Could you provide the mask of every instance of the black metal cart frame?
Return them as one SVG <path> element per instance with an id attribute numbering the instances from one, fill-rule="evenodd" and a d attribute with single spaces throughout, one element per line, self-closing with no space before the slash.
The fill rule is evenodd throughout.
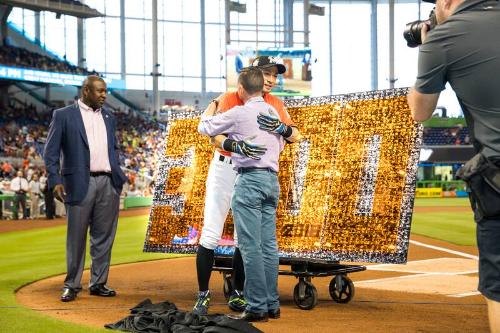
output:
<path id="1" fill-rule="evenodd" d="M 291 270 L 279 270 L 279 275 L 284 275 L 295 276 L 299 280 L 294 289 L 293 294 L 295 303 L 300 309 L 307 310 L 313 309 L 317 305 L 318 299 L 318 295 L 316 287 L 312 284 L 312 278 L 319 277 L 333 276 L 329 286 L 329 292 L 332 299 L 338 303 L 348 303 L 354 297 L 355 291 L 354 285 L 351 279 L 347 276 L 349 273 L 358 272 L 366 270 L 366 266 L 354 265 L 345 265 L 338 262 L 303 259 L 280 258 L 280 265 L 289 265 Z M 216 256 L 214 262 L 213 271 L 219 271 L 223 276 L 224 284 L 223 289 L 224 295 L 228 300 L 233 289 L 231 257 L 225 256 Z"/>

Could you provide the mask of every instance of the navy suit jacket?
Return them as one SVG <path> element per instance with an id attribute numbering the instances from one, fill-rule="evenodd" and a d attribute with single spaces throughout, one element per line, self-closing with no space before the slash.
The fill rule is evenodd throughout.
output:
<path id="1" fill-rule="evenodd" d="M 83 121 L 78 104 L 78 103 L 54 111 L 50 125 L 44 153 L 44 159 L 48 176 L 49 189 L 53 189 L 58 184 L 64 184 L 66 195 L 65 203 L 78 203 L 82 201 L 87 194 L 90 176 L 90 152 L 86 133 Z M 128 180 L 120 168 L 118 155 L 119 147 L 115 137 L 115 132 L 116 128 L 114 116 L 109 112 L 103 109 L 101 110 L 107 131 L 108 151 L 108 155 L 111 168 L 113 186 L 119 195 L 120 194 L 124 183 Z"/>

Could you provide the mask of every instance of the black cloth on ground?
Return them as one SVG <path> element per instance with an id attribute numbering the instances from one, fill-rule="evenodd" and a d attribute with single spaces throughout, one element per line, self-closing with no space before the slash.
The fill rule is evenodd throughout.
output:
<path id="1" fill-rule="evenodd" d="M 188 312 L 178 310 L 174 303 L 166 301 L 157 304 L 153 304 L 150 299 L 146 299 L 131 309 L 131 314 L 115 323 L 105 325 L 104 327 L 110 329 L 132 332 L 151 333 L 251 333 L 264 333 L 251 324 L 245 321 L 232 319 L 224 315 L 220 314 L 201 316 Z"/>

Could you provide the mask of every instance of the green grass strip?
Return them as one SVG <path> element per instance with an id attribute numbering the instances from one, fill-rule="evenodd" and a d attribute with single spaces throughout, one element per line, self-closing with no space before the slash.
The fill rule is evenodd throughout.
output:
<path id="1" fill-rule="evenodd" d="M 5 233 L 0 233 L 0 332 L 39 332 L 43 333 L 64 332 L 74 333 L 102 332 L 107 330 L 63 322 L 23 307 L 15 302 L 15 290 L 28 283 L 50 276 L 65 273 L 65 249 L 66 227 L 62 226 L 55 227 Z M 147 216 L 120 218 L 112 256 L 112 264 L 116 264 L 179 257 L 179 255 L 154 253 L 142 253 L 142 249 L 147 225 Z M 86 268 L 89 268 L 90 260 L 86 260 Z M 90 258 L 88 252 L 86 258 Z"/>
<path id="2" fill-rule="evenodd" d="M 469 198 L 416 198 L 414 206 L 417 207 L 470 207 Z"/>
<path id="3" fill-rule="evenodd" d="M 469 246 L 476 245 L 476 234 L 475 230 L 476 226 L 474 221 L 472 212 L 434 212 L 430 213 L 414 213 L 411 230 L 412 233 L 425 236 L 432 238 L 449 242 L 458 245 L 464 245 Z"/>
<path id="4" fill-rule="evenodd" d="M 411 233 L 426 236 L 432 238 L 449 242 L 458 245 L 477 246 L 475 229 L 476 227 L 473 217 L 472 209 L 465 212 L 450 212 L 448 208 L 445 212 L 414 212 L 413 216 Z M 469 198 L 416 198 L 414 207 L 470 207 Z"/>

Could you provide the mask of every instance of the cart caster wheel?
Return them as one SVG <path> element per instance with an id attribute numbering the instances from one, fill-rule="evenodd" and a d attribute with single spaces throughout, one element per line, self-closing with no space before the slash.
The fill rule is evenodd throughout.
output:
<path id="1" fill-rule="evenodd" d="M 295 287 L 293 292 L 295 304 L 301 309 L 305 310 L 309 310 L 314 308 L 317 304 L 318 300 L 318 296 L 316 288 L 310 282 L 304 281 L 300 281 Z M 301 294 L 301 287 L 304 288 Z"/>
<path id="2" fill-rule="evenodd" d="M 233 290 L 232 281 L 232 276 L 229 274 L 225 274 L 223 277 L 224 282 L 223 285 L 223 291 L 226 301 L 229 301 L 229 299 Z"/>
<path id="3" fill-rule="evenodd" d="M 329 285 L 329 292 L 331 297 L 335 302 L 340 303 L 348 303 L 354 296 L 354 285 L 351 279 L 344 275 L 336 275 L 331 281 Z"/>

